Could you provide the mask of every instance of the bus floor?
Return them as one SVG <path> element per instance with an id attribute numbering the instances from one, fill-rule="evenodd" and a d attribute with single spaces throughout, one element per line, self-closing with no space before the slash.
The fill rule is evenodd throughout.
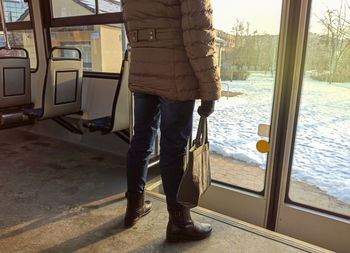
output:
<path id="1" fill-rule="evenodd" d="M 124 193 L 126 185 L 125 178 L 125 159 L 114 155 L 16 129 L 0 131 L 0 253 L 37 252 L 46 253 L 63 252 L 252 252 L 330 252 L 305 243 L 199 208 L 194 209 L 193 216 L 197 221 L 211 223 L 213 227 L 213 235 L 204 241 L 194 242 L 168 243 L 165 240 L 165 230 L 168 218 L 164 197 L 153 193 L 147 193 L 147 198 L 153 201 L 153 210 L 131 229 L 124 229 L 123 220 L 126 204 Z M 152 169 L 149 174 L 150 181 L 158 175 L 157 169 Z"/>

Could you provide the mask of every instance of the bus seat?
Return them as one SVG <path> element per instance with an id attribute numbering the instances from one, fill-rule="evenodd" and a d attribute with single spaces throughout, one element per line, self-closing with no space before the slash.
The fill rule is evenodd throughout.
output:
<path id="1" fill-rule="evenodd" d="M 22 112 L 27 109 L 30 109 L 34 106 L 31 102 L 31 83 L 30 62 L 29 55 L 26 49 L 22 48 L 13 48 L 9 49 L 2 47 L 0 49 L 0 129 L 9 128 L 31 123 L 33 122 L 29 119 Z"/>
<path id="2" fill-rule="evenodd" d="M 81 113 L 82 95 L 83 70 L 82 55 L 79 49 L 75 48 L 61 47 L 54 47 L 51 51 L 48 61 L 43 91 L 42 106 L 43 107 L 24 111 L 26 112 L 23 112 L 31 118 L 38 119 L 51 119 L 72 114 Z M 57 50 L 66 50 L 78 52 L 78 58 L 66 57 L 54 57 L 53 54 Z"/>
<path id="3" fill-rule="evenodd" d="M 17 48 L 7 49 L 3 47 L 0 50 L 1 54 L 0 55 L 0 109 L 15 107 L 18 107 L 26 105 L 31 105 L 31 85 L 30 62 L 29 55 L 26 49 L 22 48 Z M 15 51 L 24 53 L 24 56 L 17 54 L 17 56 Z"/>
<path id="4" fill-rule="evenodd" d="M 100 131 L 104 133 L 108 133 L 111 132 L 115 133 L 123 130 L 125 131 L 129 129 L 129 107 L 130 107 L 128 83 L 129 73 L 129 52 L 126 50 L 125 54 L 121 69 L 120 76 L 114 99 L 112 112 L 111 116 L 90 120 L 84 121 L 83 126 L 87 128 L 92 132 L 96 131 Z"/>

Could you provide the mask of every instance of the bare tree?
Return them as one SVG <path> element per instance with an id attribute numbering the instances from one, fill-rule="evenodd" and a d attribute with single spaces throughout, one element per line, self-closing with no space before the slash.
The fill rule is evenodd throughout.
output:
<path id="1" fill-rule="evenodd" d="M 219 30 L 216 31 L 221 44 L 223 54 L 221 60 L 221 72 L 223 80 L 245 80 L 249 75 L 249 70 L 271 71 L 273 73 L 274 70 L 278 39 L 278 35 L 259 34 L 257 30 L 251 32 L 251 23 L 236 19 L 233 25 L 230 34 Z"/>
<path id="2" fill-rule="evenodd" d="M 319 19 L 319 21 L 323 26 L 325 30 L 327 38 L 327 44 L 330 48 L 329 69 L 329 76 L 328 80 L 330 83 L 338 79 L 336 75 L 339 75 L 338 70 L 339 65 L 344 54 L 350 47 L 350 23 L 347 19 L 347 12 L 350 8 L 348 2 L 343 0 L 339 9 L 340 10 L 332 10 L 328 9 L 322 18 Z"/>

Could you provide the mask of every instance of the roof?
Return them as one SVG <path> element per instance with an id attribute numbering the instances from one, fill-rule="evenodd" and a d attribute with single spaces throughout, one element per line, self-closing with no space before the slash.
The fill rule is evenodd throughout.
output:
<path id="1" fill-rule="evenodd" d="M 101 13 L 106 12 L 121 12 L 121 6 L 120 1 L 112 0 L 99 0 L 99 10 Z"/>
<path id="2" fill-rule="evenodd" d="M 114 0 L 98 0 L 99 10 L 100 13 L 115 12 L 120 12 L 121 10 L 121 8 L 120 1 Z M 92 12 L 95 12 L 95 0 L 71 0 L 82 6 L 86 8 Z"/>
<path id="3" fill-rule="evenodd" d="M 29 12 L 29 9 L 30 8 L 26 9 L 16 21 L 17 22 L 22 21 L 28 16 Z"/>
<path id="4" fill-rule="evenodd" d="M 104 13 L 121 12 L 121 6 L 120 1 L 114 0 L 98 0 L 99 9 L 99 13 Z M 74 2 L 78 4 L 87 9 L 93 13 L 95 13 L 95 0 L 71 0 Z M 28 9 L 18 18 L 17 22 L 22 21 L 26 18 L 25 17 L 29 14 L 29 9 Z M 22 0 L 17 0 L 20 1 Z"/>

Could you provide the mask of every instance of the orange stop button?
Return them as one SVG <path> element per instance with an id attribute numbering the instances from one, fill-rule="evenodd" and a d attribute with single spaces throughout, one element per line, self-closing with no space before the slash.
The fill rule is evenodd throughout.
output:
<path id="1" fill-rule="evenodd" d="M 269 151 L 270 145 L 268 141 L 264 140 L 261 140 L 257 142 L 256 146 L 257 150 L 261 153 L 268 153 Z"/>

